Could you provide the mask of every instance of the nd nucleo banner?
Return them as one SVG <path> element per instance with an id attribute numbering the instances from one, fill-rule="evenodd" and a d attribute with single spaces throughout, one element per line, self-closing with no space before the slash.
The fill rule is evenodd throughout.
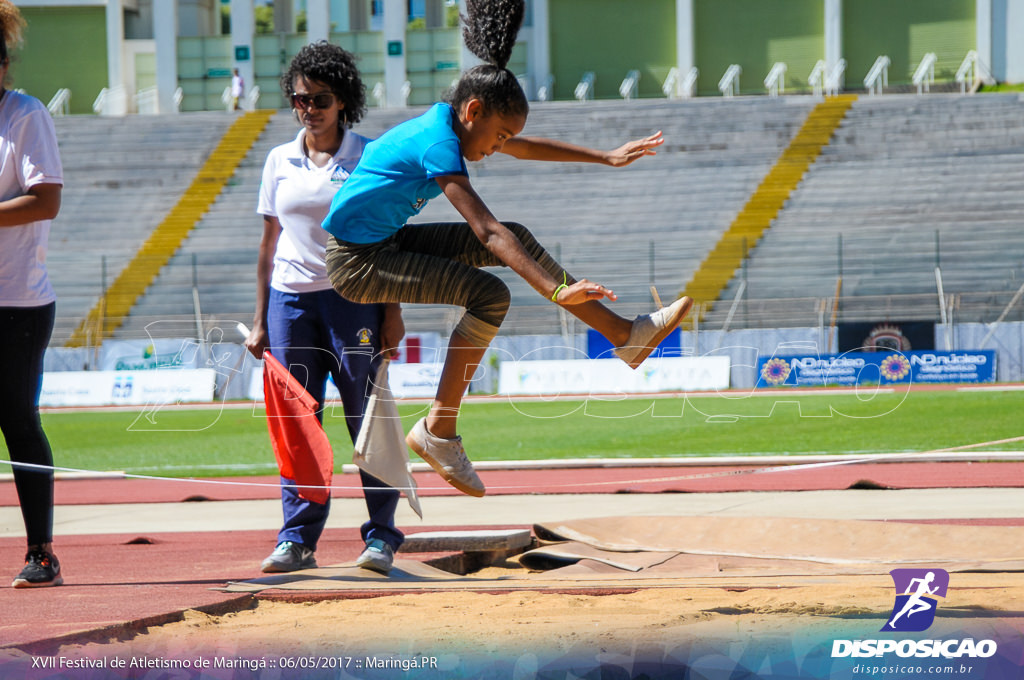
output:
<path id="1" fill-rule="evenodd" d="M 853 386 L 862 384 L 965 383 L 995 382 L 996 372 L 996 352 L 992 350 L 965 350 L 961 351 L 923 351 L 849 352 L 842 354 L 767 356 L 758 357 L 756 387 L 805 386 Z"/>

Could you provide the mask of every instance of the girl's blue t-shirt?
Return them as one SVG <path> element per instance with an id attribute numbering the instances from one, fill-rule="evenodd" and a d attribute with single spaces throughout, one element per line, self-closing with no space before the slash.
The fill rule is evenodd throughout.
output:
<path id="1" fill-rule="evenodd" d="M 400 124 L 367 145 L 357 166 L 335 196 L 323 227 L 340 241 L 363 244 L 382 241 L 401 229 L 409 219 L 419 213 L 427 202 L 442 192 L 435 178 L 447 175 L 468 175 L 467 169 L 454 128 L 454 111 L 449 104 L 439 103 L 420 116 Z"/>

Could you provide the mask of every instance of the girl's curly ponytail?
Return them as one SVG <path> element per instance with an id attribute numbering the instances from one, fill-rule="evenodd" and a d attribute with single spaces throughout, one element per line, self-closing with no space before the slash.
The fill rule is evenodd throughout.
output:
<path id="1" fill-rule="evenodd" d="M 467 48 L 486 63 L 468 70 L 445 98 L 457 110 L 465 102 L 473 98 L 479 99 L 488 113 L 497 113 L 503 115 L 526 115 L 530 107 L 516 77 L 507 67 L 523 18 L 525 9 L 523 0 L 466 0 L 467 14 L 462 16 L 463 24 L 463 35 Z"/>

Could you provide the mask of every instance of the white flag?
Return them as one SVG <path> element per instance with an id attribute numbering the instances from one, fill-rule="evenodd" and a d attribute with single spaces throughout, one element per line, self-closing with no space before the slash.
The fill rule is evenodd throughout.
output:
<path id="1" fill-rule="evenodd" d="M 422 519 L 422 513 L 416 491 L 416 483 L 412 476 L 404 431 L 388 381 L 388 368 L 390 361 L 385 359 L 381 363 L 374 381 L 374 387 L 367 404 L 355 445 L 353 461 L 358 467 L 389 485 L 403 492 L 412 510 Z"/>

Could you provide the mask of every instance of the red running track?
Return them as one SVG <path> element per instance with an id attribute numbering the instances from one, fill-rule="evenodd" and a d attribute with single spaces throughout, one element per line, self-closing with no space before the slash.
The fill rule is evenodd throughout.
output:
<path id="1" fill-rule="evenodd" d="M 145 536 L 119 535 L 60 536 L 58 553 L 64 567 L 66 584 L 60 588 L 16 590 L 7 585 L 20 568 L 25 544 L 20 537 L 0 539 L 0 656 L 4 647 L 40 654 L 53 653 L 61 642 L 96 640 L 180 619 L 183 610 L 199 608 L 212 612 L 236 610 L 252 600 L 250 595 L 227 594 L 211 589 L 232 581 L 259 577 L 258 565 L 273 547 L 277 531 L 226 531 L 194 533 L 152 533 Z M 875 463 L 754 473 L 755 467 L 591 468 L 481 472 L 491 494 L 766 491 L 865 488 L 1004 487 L 1024 486 L 1024 463 L 951 463 Z M 255 486 L 196 483 L 179 480 L 102 479 L 96 480 L 59 480 L 56 484 L 56 502 L 62 505 L 156 502 L 178 502 L 190 499 L 231 500 L 278 498 L 275 477 L 228 479 L 259 484 Z M 327 529 L 316 554 L 322 565 L 354 560 L 363 547 L 357 529 Z M 434 473 L 416 474 L 422 495 L 453 495 L 457 492 L 441 484 Z M 336 497 L 360 496 L 356 474 L 336 475 Z M 0 505 L 15 506 L 16 497 L 12 482 L 0 482 Z M 943 520 L 947 523 L 1024 525 L 1024 519 L 988 520 Z M 452 530 L 467 527 L 434 527 Z"/>
<path id="2" fill-rule="evenodd" d="M 510 470 L 484 470 L 479 473 L 490 495 L 521 494 L 636 493 L 835 490 L 855 488 L 903 489 L 926 488 L 1024 487 L 1024 462 L 895 462 L 837 465 L 827 467 L 769 466 L 643 467 L 639 468 L 611 467 Z M 56 504 L 64 505 L 122 503 L 175 502 L 190 500 L 241 500 L 274 499 L 279 497 L 278 478 L 265 477 L 237 477 L 202 480 L 176 479 L 159 480 L 126 478 L 81 480 L 57 480 L 55 493 Z M 432 472 L 414 474 L 421 496 L 459 495 Z M 361 496 L 359 475 L 351 473 L 335 475 L 333 495 L 341 499 Z M 0 507 L 18 504 L 13 483 L 0 483 Z"/>

